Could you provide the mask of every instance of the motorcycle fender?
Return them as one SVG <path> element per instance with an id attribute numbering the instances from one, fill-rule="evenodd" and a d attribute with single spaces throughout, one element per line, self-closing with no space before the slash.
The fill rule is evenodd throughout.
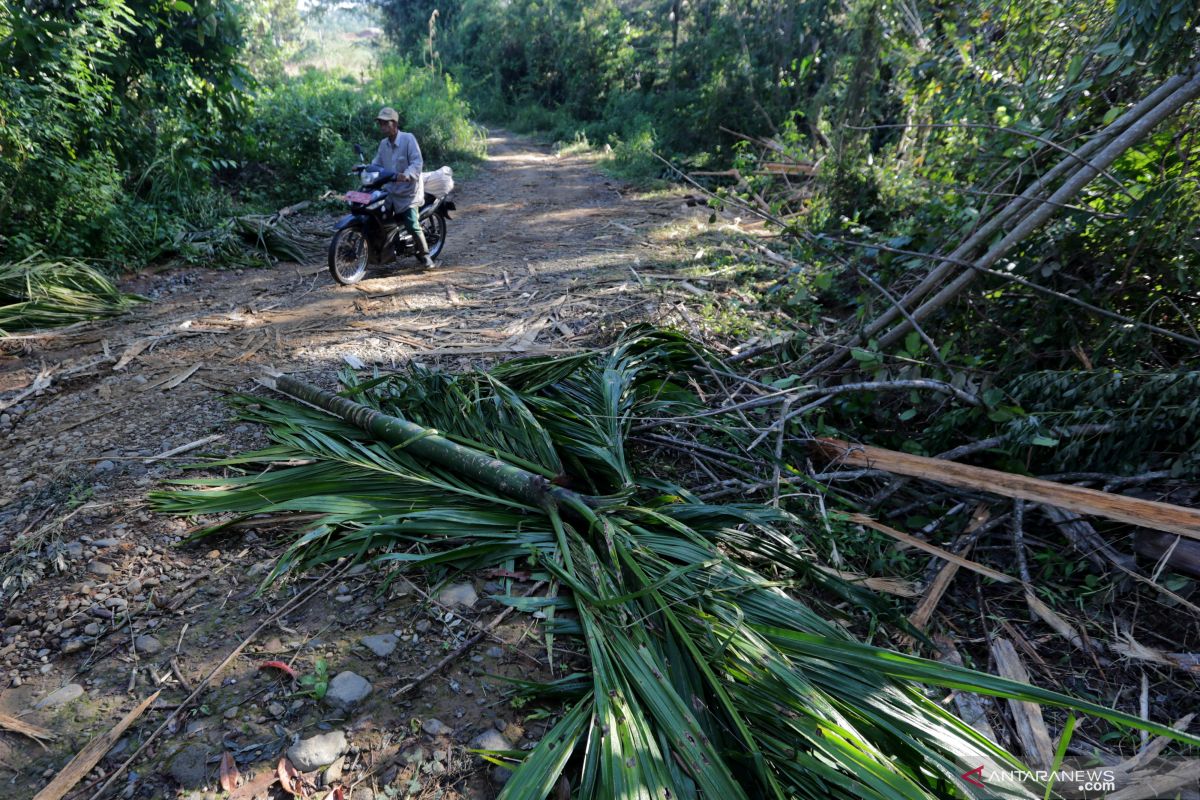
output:
<path id="1" fill-rule="evenodd" d="M 334 227 L 334 231 L 338 231 L 355 224 L 358 224 L 365 228 L 368 221 L 368 216 L 360 214 L 348 214 L 340 219 Z"/>
<path id="2" fill-rule="evenodd" d="M 450 212 L 456 210 L 456 206 L 454 201 L 444 201 L 438 208 L 436 213 L 446 219 L 451 219 Z"/>

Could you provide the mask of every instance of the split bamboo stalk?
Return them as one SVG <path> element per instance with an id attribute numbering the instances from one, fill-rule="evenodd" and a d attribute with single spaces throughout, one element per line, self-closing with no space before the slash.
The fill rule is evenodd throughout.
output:
<path id="1" fill-rule="evenodd" d="M 1146 500 L 989 469 L 826 438 L 816 438 L 813 444 L 828 457 L 844 464 L 862 468 L 878 469 L 893 473 L 1030 501 L 1080 513 L 1101 516 L 1129 524 L 1178 534 L 1200 540 L 1200 511 L 1166 503 Z"/>
<path id="2" fill-rule="evenodd" d="M 103 757 L 116 743 L 128 728 L 158 699 L 160 692 L 156 691 L 127 714 L 110 730 L 90 742 L 56 775 L 52 781 L 35 796 L 33 800 L 59 800 L 96 766 Z"/>
<path id="3" fill-rule="evenodd" d="M 849 347 L 863 342 L 884 330 L 902 316 L 906 317 L 897 329 L 887 335 L 894 341 L 904 334 L 911 323 L 906 312 L 917 302 L 939 286 L 965 261 L 1004 225 L 1045 209 L 1047 217 L 1057 207 L 1041 201 L 1043 192 L 1060 179 L 1073 180 L 1086 171 L 1089 180 L 1101 171 L 1089 166 L 1092 156 L 1172 97 L 1189 83 L 1188 76 L 1180 75 L 1169 79 L 1074 151 L 1065 156 L 1048 172 L 1030 185 L 998 211 L 947 256 L 899 300 L 871 322 L 844 347 L 808 371 L 806 375 L 816 374 L 835 367 L 845 360 Z"/>
<path id="4" fill-rule="evenodd" d="M 1048 172 L 1030 185 L 991 217 L 916 286 L 909 290 L 900 301 L 906 309 L 934 288 L 953 272 L 955 265 L 953 261 L 966 259 L 1007 222 L 1036 208 L 1041 193 L 1061 178 L 1070 177 L 1084 167 L 1090 158 L 1102 145 L 1106 144 L 1182 86 L 1186 81 L 1185 76 L 1173 76 L 1132 108 L 1128 110 L 1074 151 L 1066 155 Z M 896 319 L 900 314 L 898 309 L 891 308 L 863 329 L 863 336 L 870 338 Z"/>
<path id="5" fill-rule="evenodd" d="M 993 697 L 962 691 L 954 691 L 954 701 L 960 718 L 991 741 L 998 742 L 999 740 L 988 719 L 988 711 L 994 707 Z M 966 666 L 954 642 L 942 633 L 933 637 L 936 645 L 935 658 L 939 661 L 958 667 Z"/>
<path id="6" fill-rule="evenodd" d="M 1054 762 L 1054 747 L 1044 721 L 1040 705 L 1036 703 L 1009 699 L 1008 703 L 1013 716 L 1025 759 L 1038 769 L 1046 769 Z M 991 650 L 997 666 L 997 673 L 1003 677 L 1027 684 L 1031 683 L 1028 672 L 1011 642 L 998 636 L 991 644 Z"/>

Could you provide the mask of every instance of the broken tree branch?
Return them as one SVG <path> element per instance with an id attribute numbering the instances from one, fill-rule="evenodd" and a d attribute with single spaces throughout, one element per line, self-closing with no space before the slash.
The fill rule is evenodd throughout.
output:
<path id="1" fill-rule="evenodd" d="M 0 728 L 29 737 L 45 748 L 44 741 L 52 740 L 57 737 L 52 731 L 5 714 L 0 714 Z"/>

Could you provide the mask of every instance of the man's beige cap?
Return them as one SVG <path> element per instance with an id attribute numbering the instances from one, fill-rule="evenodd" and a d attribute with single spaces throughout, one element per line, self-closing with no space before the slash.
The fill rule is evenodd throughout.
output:
<path id="1" fill-rule="evenodd" d="M 399 122 L 399 115 L 397 111 L 390 107 L 385 107 L 381 109 L 376 118 L 377 120 Z"/>

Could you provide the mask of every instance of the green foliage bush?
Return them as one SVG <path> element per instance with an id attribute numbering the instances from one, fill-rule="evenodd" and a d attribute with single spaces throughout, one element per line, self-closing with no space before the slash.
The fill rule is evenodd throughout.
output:
<path id="1" fill-rule="evenodd" d="M 822 74 L 813 65 L 813 56 L 826 39 L 836 42 L 835 30 L 842 21 L 826 0 L 773 0 L 746 8 L 714 1 L 658 3 L 568 0 L 456 0 L 438 4 L 437 50 L 482 116 L 524 129 L 537 129 L 565 142 L 581 134 L 595 142 L 643 141 L 647 129 L 656 132 L 651 146 L 667 154 L 700 158 L 735 141 L 719 127 L 754 133 L 779 123 L 815 91 Z M 402 0 L 373 0 L 384 14 L 386 31 L 403 47 L 419 47 L 432 6 Z M 643 165 L 658 174 L 658 161 Z"/>
<path id="2" fill-rule="evenodd" d="M 291 203 L 345 183 L 345 173 L 356 160 L 348 142 L 363 139 L 373 116 L 365 101 L 361 84 L 350 75 L 335 75 L 310 68 L 298 77 L 263 87 L 254 99 L 253 111 L 244 129 L 240 173 L 236 178 L 241 196 L 275 206 Z"/>
<path id="3" fill-rule="evenodd" d="M 439 166 L 436 162 L 468 161 L 482 157 L 484 153 L 484 133 L 471 119 L 471 108 L 456 81 L 448 75 L 437 70 L 414 65 L 411 61 L 394 56 L 381 60 L 364 89 L 372 119 L 380 106 L 391 105 L 399 111 L 404 126 L 418 137 L 428 168 Z M 376 137 L 372 126 L 372 138 Z"/>
<path id="4" fill-rule="evenodd" d="M 366 78 L 309 69 L 292 79 L 283 73 L 279 55 L 294 36 L 280 30 L 295 23 L 295 0 L 272 0 L 240 6 L 235 0 L 103 0 L 49 15 L 33 3 L 0 5 L 0 261 L 16 261 L 36 251 L 97 260 L 115 269 L 145 264 L 168 255 L 204 263 L 207 251 L 189 245 L 200 231 L 220 229 L 236 215 L 277 208 L 347 185 L 355 141 L 372 149 L 377 135 L 372 118 L 382 104 L 398 107 L 422 143 L 431 168 L 480 156 L 483 138 L 469 120 L 470 110 L 452 78 L 393 56 L 381 59 Z M 255 30 L 257 40 L 248 47 L 242 33 Z"/>
<path id="5" fill-rule="evenodd" d="M 298 77 L 263 87 L 254 99 L 243 142 L 244 196 L 277 206 L 314 196 L 327 189 L 347 186 L 347 169 L 357 161 L 352 146 L 360 143 L 370 158 L 379 139 L 373 117 L 383 105 L 393 106 L 402 114 L 402 126 L 416 134 L 429 170 L 448 162 L 463 163 L 483 156 L 483 135 L 469 119 L 470 109 L 451 78 L 394 56 L 380 59 L 365 82 L 347 74 L 308 69 Z"/>
<path id="6" fill-rule="evenodd" d="M 35 3 L 0 5 L 0 248 L 0 258 L 13 261 L 40 249 L 55 254 L 139 262 L 162 249 L 170 234 L 160 220 L 178 216 L 181 206 L 195 199 L 232 140 L 249 77 L 238 61 L 242 41 L 238 7 L 230 0 L 162 3 L 157 0 L 105 0 L 47 13 Z"/>

